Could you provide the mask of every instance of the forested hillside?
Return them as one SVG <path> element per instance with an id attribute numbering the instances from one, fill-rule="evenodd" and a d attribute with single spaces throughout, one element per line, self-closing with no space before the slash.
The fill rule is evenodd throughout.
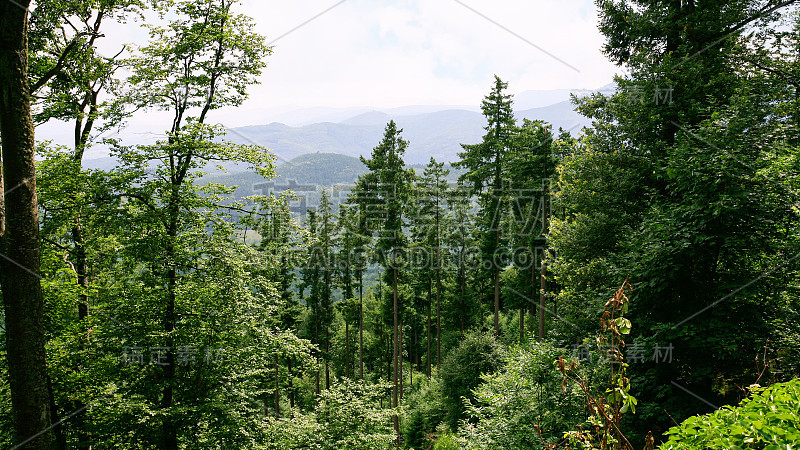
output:
<path id="1" fill-rule="evenodd" d="M 0 447 L 16 449 L 596 449 L 793 448 L 800 445 L 800 77 L 800 6 L 797 1 L 596 1 L 605 54 L 619 69 L 614 91 L 572 97 L 572 105 L 591 125 L 579 133 L 516 115 L 508 82 L 495 74 L 481 102 L 482 132 L 471 141 L 440 144 L 459 147 L 456 161 L 444 161 L 426 146 L 424 165 L 409 163 L 415 144 L 394 119 L 381 124 L 379 136 L 358 135 L 372 150 L 358 159 L 320 152 L 281 162 L 255 139 L 229 141 L 215 118 L 220 109 L 240 107 L 267 67 L 273 49 L 239 0 L 37 2 L 0 0 L 0 136 L 2 143 L 0 214 L 0 285 L 4 305 L 0 330 Z M 155 143 L 130 142 L 103 134 L 154 110 L 170 114 Z M 149 38 L 109 53 L 102 43 L 120 24 L 146 19 Z M 63 121 L 76 131 L 69 147 L 34 139 L 37 125 Z M 114 168 L 86 168 L 84 155 L 95 146 L 109 146 Z M 222 173 L 235 162 L 249 172 Z"/>

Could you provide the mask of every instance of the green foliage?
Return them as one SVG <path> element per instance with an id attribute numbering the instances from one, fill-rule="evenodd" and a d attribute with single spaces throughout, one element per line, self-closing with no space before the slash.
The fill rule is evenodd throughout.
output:
<path id="1" fill-rule="evenodd" d="M 502 366 L 504 349 L 491 334 L 479 332 L 470 332 L 463 337 L 458 346 L 452 349 L 443 359 L 438 375 L 441 387 L 443 404 L 445 411 L 445 421 L 451 428 L 455 429 L 461 419 L 466 417 L 465 399 L 471 401 L 475 399 L 473 391 L 480 384 L 482 376 L 493 373 Z"/>
<path id="2" fill-rule="evenodd" d="M 37 121 L 70 120 L 76 128 L 75 145 L 69 149 L 40 146 L 37 166 L 42 244 L 41 270 L 46 316 L 43 324 L 55 411 L 68 421 L 57 432 L 68 447 L 168 448 L 387 448 L 398 437 L 391 427 L 403 408 L 386 408 L 399 393 L 407 409 L 402 430 L 411 448 L 543 448 L 567 442 L 586 447 L 630 447 L 623 436 L 667 428 L 666 410 L 679 419 L 708 410 L 704 403 L 673 388 L 674 381 L 714 404 L 739 400 L 737 387 L 755 379 L 751 356 L 764 345 L 764 376 L 795 377 L 800 369 L 800 285 L 792 257 L 800 247 L 797 209 L 800 108 L 798 97 L 800 16 L 775 9 L 761 15 L 758 1 L 659 2 L 599 1 L 600 28 L 607 38 L 606 53 L 626 70 L 614 94 L 575 99 L 580 111 L 595 122 L 578 140 L 537 120 L 516 125 L 507 84 L 497 76 L 481 107 L 488 124 L 481 143 L 462 146 L 458 190 L 447 185 L 454 175 L 434 159 L 414 173 L 402 160 L 409 145 L 393 121 L 368 160 L 325 154 L 306 155 L 276 169 L 266 148 L 224 142 L 224 130 L 207 119 L 215 109 L 241 105 L 271 51 L 248 18 L 235 13 L 238 0 L 86 1 L 43 1 L 31 16 L 29 61 Z M 770 448 L 798 438 L 797 381 L 755 392 L 742 406 L 692 418 L 671 430 L 667 448 Z M 559 292 L 546 309 L 558 312 L 547 336 L 559 342 L 585 342 L 604 308 L 596 302 L 629 273 L 636 282 L 636 303 L 628 306 L 625 288 L 609 302 L 598 344 L 612 364 L 553 363 L 561 351 L 552 343 L 530 343 L 518 320 L 539 291 L 538 268 L 505 257 L 510 250 L 549 249 L 546 295 Z M 97 135 L 139 108 L 168 110 L 175 115 L 164 139 L 150 145 L 111 145 L 120 167 L 110 171 L 83 171 L 80 160 Z M 293 195 L 260 197 L 228 185 L 271 178 L 274 170 L 301 181 L 326 184 L 359 178 L 352 196 L 336 216 L 327 191 L 301 227 L 288 207 Z M 164 22 L 150 26 L 151 42 L 107 59 L 96 50 L 109 24 L 134 18 L 154 3 Z M 633 333 L 637 344 L 671 343 L 677 351 L 672 364 L 625 365 L 621 338 Z M 11 445 L 8 378 L 0 375 L 0 445 Z M 259 174 L 206 177 L 201 173 L 217 163 L 248 163 Z M 357 349 L 364 354 L 364 380 L 393 379 L 394 384 L 357 382 Z M 195 349 L 193 364 L 176 364 L 179 349 Z M 320 389 L 320 375 L 332 368 L 331 389 Z M 560 190 L 553 198 L 543 181 L 555 176 Z M 143 363 L 126 361 L 134 348 L 143 350 Z M 148 350 L 166 347 L 163 366 Z M 207 350 L 223 352 L 222 362 L 207 358 Z M 87 305 L 88 317 L 76 317 L 76 305 Z M 0 356 L 5 353 L 5 330 L 0 327 Z M 466 330 L 495 328 L 495 336 Z M 575 382 L 562 387 L 558 371 Z M 114 75 L 125 64 L 129 77 Z"/>
<path id="3" fill-rule="evenodd" d="M 743 400 L 739 406 L 724 406 L 710 414 L 690 417 L 668 431 L 669 440 L 657 448 L 666 450 L 703 448 L 708 449 L 788 449 L 795 443 L 800 442 L 800 384 L 800 379 L 795 379 L 789 382 L 774 384 L 766 388 L 755 385 L 750 387 L 750 397 Z"/>
<path id="4" fill-rule="evenodd" d="M 445 420 L 446 414 L 442 392 L 441 377 L 435 376 L 424 380 L 418 388 L 403 400 L 407 408 L 408 421 L 406 422 L 404 434 L 407 446 L 419 449 L 428 447 L 430 443 L 430 437 L 435 435 L 438 426 Z"/>
<path id="5" fill-rule="evenodd" d="M 587 377 L 575 374 L 578 362 L 574 361 L 567 363 L 561 355 L 555 363 L 559 371 L 564 377 L 564 383 L 568 380 L 579 388 L 584 393 L 590 414 L 585 423 L 580 425 L 581 430 L 565 432 L 565 436 L 571 443 L 586 449 L 618 449 L 633 450 L 632 446 L 622 430 L 622 415 L 628 412 L 635 413 L 635 407 L 638 401 L 631 393 L 630 379 L 626 375 L 628 366 L 623 355 L 625 344 L 623 336 L 631 333 L 631 321 L 623 316 L 629 311 L 629 300 L 627 296 L 632 292 L 631 287 L 626 278 L 624 283 L 606 303 L 601 320 L 601 333 L 597 339 L 598 350 L 604 354 L 604 359 L 610 366 L 610 373 L 606 384 L 593 384 Z"/>
<path id="6" fill-rule="evenodd" d="M 316 184 L 324 186 L 331 186 L 338 183 L 351 183 L 366 172 L 366 166 L 357 158 L 345 155 L 330 153 L 309 153 L 292 159 L 276 168 L 276 173 L 279 177 L 276 181 L 280 183 L 286 183 L 290 180 L 295 180 L 301 183 L 310 184 Z"/>
<path id="7" fill-rule="evenodd" d="M 711 403 L 722 404 L 738 400 L 738 386 L 749 384 L 759 375 L 751 360 L 767 342 L 781 342 L 781 351 L 789 354 L 796 326 L 774 327 L 796 313 L 796 269 L 778 270 L 797 253 L 797 197 L 792 185 L 798 171 L 783 164 L 797 152 L 796 129 L 796 93 L 788 81 L 797 69 L 796 42 L 776 38 L 772 31 L 788 13 L 785 9 L 771 9 L 769 14 L 755 13 L 763 3 L 744 0 L 731 2 L 598 2 L 601 29 L 607 40 L 606 53 L 625 68 L 628 75 L 617 78 L 617 91 L 609 96 L 597 94 L 576 101 L 579 111 L 594 120 L 593 127 L 575 144 L 559 168 L 558 218 L 552 222 L 551 242 L 556 254 L 551 272 L 562 289 L 557 299 L 560 310 L 578 328 L 559 326 L 559 334 L 571 341 L 582 338 L 599 309 L 594 300 L 628 275 L 636 282 L 637 299 L 628 316 L 636 325 L 637 340 L 649 345 L 668 342 L 680 351 L 670 364 L 638 364 L 630 368 L 631 377 L 643 381 L 631 390 L 640 402 L 637 417 L 630 420 L 633 441 L 651 430 L 658 436 L 671 422 L 664 409 L 678 421 L 709 408 L 706 404 L 676 388 L 675 382 Z"/>
<path id="8" fill-rule="evenodd" d="M 389 384 L 371 384 L 355 382 L 345 379 L 339 383 L 333 384 L 330 389 L 322 391 L 313 412 L 306 414 L 302 413 L 293 418 L 280 419 L 268 422 L 266 431 L 268 444 L 263 448 L 269 449 L 308 448 L 329 450 L 348 449 L 357 450 L 386 448 L 396 439 L 391 426 L 391 417 L 396 413 L 396 409 L 381 409 L 378 405 L 378 400 L 384 396 Z"/>
<path id="9" fill-rule="evenodd" d="M 447 432 L 439 437 L 436 441 L 433 447 L 433 450 L 461 450 L 462 448 L 457 439 L 456 436 L 451 433 Z"/>
<path id="10" fill-rule="evenodd" d="M 475 399 L 466 405 L 471 421 L 465 421 L 458 434 L 465 442 L 465 449 L 539 449 L 562 441 L 564 432 L 570 430 L 581 420 L 584 413 L 583 393 L 574 385 L 562 391 L 562 378 L 553 363 L 564 351 L 545 343 L 532 343 L 511 349 L 504 358 L 503 367 L 493 374 L 485 376 L 474 392 Z M 581 365 L 581 371 L 594 370 L 588 365 Z"/>
<path id="11" fill-rule="evenodd" d="M 508 150 L 511 145 L 512 136 L 516 129 L 512 106 L 512 96 L 506 92 L 508 84 L 495 75 L 493 87 L 482 102 L 481 108 L 487 121 L 486 132 L 481 143 L 468 145 L 462 144 L 464 151 L 459 154 L 461 160 L 453 166 L 468 170 L 459 177 L 459 181 L 465 184 L 473 195 L 478 194 L 479 208 L 476 223 L 480 239 L 480 256 L 483 285 L 488 286 L 493 282 L 494 294 L 489 294 L 488 290 L 484 291 L 486 298 L 493 297 L 493 308 L 495 316 L 495 333 L 499 335 L 499 311 L 500 307 L 499 288 L 499 273 L 507 262 L 502 257 L 503 240 L 509 238 L 501 233 L 501 216 L 507 202 L 507 188 L 504 178 L 507 166 Z"/>

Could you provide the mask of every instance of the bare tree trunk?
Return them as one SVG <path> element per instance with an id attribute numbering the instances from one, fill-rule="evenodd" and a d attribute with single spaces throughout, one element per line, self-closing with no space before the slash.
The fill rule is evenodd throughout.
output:
<path id="1" fill-rule="evenodd" d="M 500 302 L 499 275 L 499 268 L 495 268 L 494 271 L 494 328 L 495 336 L 499 336 L 500 332 L 499 323 L 499 308 Z"/>
<path id="2" fill-rule="evenodd" d="M 520 307 L 519 316 L 519 326 L 520 340 L 520 344 L 524 344 L 525 340 L 525 322 L 524 318 L 525 314 L 525 309 L 524 307 Z"/>
<path id="3" fill-rule="evenodd" d="M 43 330 L 43 301 L 40 280 L 39 228 L 34 155 L 34 126 L 31 115 L 28 69 L 28 44 L 27 37 L 29 0 L 0 2 L 0 137 L 2 141 L 2 177 L 3 199 L 0 204 L 0 276 L 5 314 L 5 333 L 14 430 L 12 443 L 20 449 L 49 449 L 53 442 L 53 434 L 50 428 L 50 413 Z"/>
<path id="4" fill-rule="evenodd" d="M 164 379 L 165 385 L 163 390 L 160 408 L 163 410 L 168 410 L 173 406 L 175 369 L 173 354 L 171 350 L 173 346 L 172 338 L 168 338 L 166 345 L 167 351 L 166 365 L 163 368 Z M 174 330 L 175 326 L 175 302 L 176 296 L 177 274 L 173 267 L 168 270 L 168 294 L 167 305 L 163 321 L 163 326 L 165 335 L 170 336 Z M 163 448 L 170 450 L 178 450 L 177 428 L 174 422 L 172 415 L 168 412 L 163 419 L 162 425 L 163 435 Z M 167 255 L 167 261 L 174 261 L 174 248 L 172 248 L 172 244 L 168 244 Z M 168 236 L 175 237 L 171 232 Z"/>
<path id="5" fill-rule="evenodd" d="M 428 309 L 426 333 L 427 333 L 427 349 L 426 358 L 427 360 L 426 371 L 427 376 L 430 380 L 431 374 L 431 325 L 432 327 L 431 320 L 431 304 L 432 302 L 431 287 L 429 282 L 428 289 Z"/>
<path id="6" fill-rule="evenodd" d="M 319 345 L 319 320 L 317 308 L 315 307 L 313 312 L 314 316 L 315 336 L 315 344 Z M 315 372 L 316 390 L 316 394 L 319 395 L 320 393 L 320 370 L 319 361 L 317 361 L 317 366 Z"/>
<path id="7" fill-rule="evenodd" d="M 399 376 L 399 398 L 401 401 L 403 397 L 403 393 L 404 375 L 403 377 L 404 362 L 402 352 L 403 354 L 403 323 L 401 318 L 399 325 L 399 338 L 398 342 L 399 350 L 398 348 Z"/>
<path id="8" fill-rule="evenodd" d="M 393 253 L 393 266 L 392 270 L 393 284 L 393 366 L 393 407 L 396 408 L 399 406 L 398 379 L 399 369 L 398 370 L 399 348 L 399 315 L 398 294 L 396 260 L 396 250 Z M 398 441 L 400 437 L 399 417 L 396 413 L 393 417 L 395 431 Z"/>
<path id="9" fill-rule="evenodd" d="M 364 370 L 363 361 L 363 275 L 360 271 L 359 296 L 359 378 L 363 381 L 363 368 Z"/>
<path id="10" fill-rule="evenodd" d="M 461 302 L 464 308 L 461 312 L 460 323 L 460 330 L 462 337 L 465 333 L 466 317 L 467 313 L 466 292 L 466 283 L 467 285 L 466 277 L 465 264 L 463 260 L 464 256 L 464 252 L 462 247 L 460 260 L 459 265 L 459 269 L 461 281 L 460 292 L 461 290 Z"/>
<path id="11" fill-rule="evenodd" d="M 326 323 L 325 332 L 326 330 L 325 349 L 325 380 L 326 390 L 330 388 L 330 379 L 329 358 L 329 354 L 330 332 L 330 327 Z"/>
<path id="12" fill-rule="evenodd" d="M 546 296 L 545 292 L 546 288 L 546 264 L 542 263 L 541 268 L 540 290 L 539 305 L 539 327 L 538 340 L 542 342 L 544 338 L 545 316 L 545 304 Z"/>
<path id="13" fill-rule="evenodd" d="M 345 320 L 346 333 L 346 344 L 345 342 L 346 350 L 346 368 L 345 373 L 348 378 L 352 378 L 351 370 L 350 355 L 350 341 L 349 324 L 347 320 Z"/>
<path id="14" fill-rule="evenodd" d="M 292 365 L 293 357 L 291 355 L 287 360 L 288 381 L 289 385 L 288 391 L 289 395 L 290 408 L 292 415 L 295 406 L 294 389 L 293 382 L 292 377 L 293 379 Z"/>
<path id="15" fill-rule="evenodd" d="M 437 315 L 436 319 L 437 335 L 437 371 L 441 364 L 441 336 L 442 332 L 441 321 L 441 279 L 439 266 L 439 250 L 437 245 L 437 270 L 436 279 L 437 283 L 436 292 L 436 310 Z"/>
<path id="16" fill-rule="evenodd" d="M 532 264 L 531 268 L 530 277 L 530 306 L 529 304 L 530 325 L 531 333 L 533 334 L 535 330 L 536 305 L 534 300 L 535 296 L 537 283 L 536 284 L 537 278 L 536 265 Z M 535 248 L 533 257 L 535 262 Z"/>
<path id="17" fill-rule="evenodd" d="M 279 357 L 276 351 L 274 358 L 275 387 L 274 394 L 274 399 L 275 417 L 276 419 L 280 418 L 280 403 L 279 384 L 280 380 L 279 373 Z"/>

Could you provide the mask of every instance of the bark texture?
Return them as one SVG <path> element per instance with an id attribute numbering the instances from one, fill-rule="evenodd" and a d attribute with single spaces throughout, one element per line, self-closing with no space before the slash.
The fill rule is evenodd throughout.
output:
<path id="1" fill-rule="evenodd" d="M 39 274 L 40 255 L 34 155 L 34 126 L 31 116 L 27 46 L 28 11 L 29 1 L 3 0 L 0 4 L 0 137 L 2 141 L 2 178 L 4 194 L 0 207 L 0 280 L 5 314 L 6 342 L 14 428 L 14 444 L 21 449 L 49 449 L 54 441 L 51 431 L 43 330 L 43 305 Z"/>

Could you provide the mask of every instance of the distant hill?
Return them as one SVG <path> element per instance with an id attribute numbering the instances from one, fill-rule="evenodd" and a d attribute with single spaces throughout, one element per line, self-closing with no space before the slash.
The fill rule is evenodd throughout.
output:
<path id="1" fill-rule="evenodd" d="M 279 118 L 296 126 L 273 122 L 269 124 L 230 128 L 225 139 L 238 143 L 261 145 L 271 149 L 278 158 L 280 164 L 284 164 L 300 156 L 310 154 L 334 154 L 352 157 L 368 156 L 381 139 L 385 123 L 394 119 L 404 131 L 403 135 L 410 143 L 405 159 L 408 164 L 426 164 L 432 156 L 442 162 L 457 162 L 461 144 L 477 143 L 483 137 L 485 122 L 477 106 L 456 106 L 414 105 L 382 110 L 364 107 L 348 108 L 311 108 L 290 111 L 280 114 L 243 111 L 249 121 L 258 121 L 257 117 Z M 587 95 L 592 91 L 562 89 L 547 91 L 524 91 L 515 96 L 516 117 L 520 122 L 523 118 L 543 120 L 553 125 L 554 129 L 562 128 L 578 135 L 583 127 L 591 126 L 590 121 L 576 112 L 568 99 L 570 94 Z M 86 167 L 109 169 L 116 165 L 116 160 L 106 157 L 86 161 Z M 594 91 L 609 94 L 615 90 L 613 83 Z M 242 171 L 246 168 L 230 166 L 231 171 Z M 343 177 L 350 178 L 353 170 L 344 172 Z M 301 178 L 312 175 L 304 173 Z"/>
<path id="2" fill-rule="evenodd" d="M 291 179 L 302 183 L 329 186 L 340 183 L 351 183 L 368 170 L 358 158 L 339 154 L 325 153 L 310 153 L 296 158 L 276 168 L 276 174 L 280 177 L 275 182 L 284 183 Z"/>
<path id="3" fill-rule="evenodd" d="M 252 186 L 273 180 L 278 185 L 288 184 L 290 179 L 304 185 L 331 186 L 337 184 L 352 183 L 360 175 L 366 172 L 366 167 L 356 158 L 344 155 L 325 153 L 312 153 L 297 157 L 276 167 L 275 171 L 278 178 L 270 180 L 251 172 L 214 173 L 204 176 L 199 180 L 200 184 L 211 183 L 217 183 L 229 186 L 239 186 L 234 196 L 238 198 L 261 193 L 261 191 L 254 191 Z"/>
<path id="4" fill-rule="evenodd" d="M 418 114 L 393 115 L 378 111 L 365 112 L 338 123 L 326 122 L 297 127 L 292 127 L 279 123 L 230 129 L 227 138 L 234 142 L 256 144 L 270 148 L 281 160 L 286 161 L 308 153 L 333 153 L 355 157 L 368 156 L 381 139 L 386 122 L 393 119 L 403 131 L 404 138 L 410 142 L 405 159 L 408 164 L 426 164 L 432 156 L 440 161 L 453 162 L 458 160 L 458 152 L 462 151 L 460 144 L 478 143 L 484 134 L 485 119 L 479 112 L 457 109 Z M 556 130 L 561 127 L 576 134 L 585 126 L 589 126 L 591 122 L 574 111 L 573 105 L 565 101 L 553 105 L 516 112 L 517 118 L 540 119 L 552 124 Z"/>

